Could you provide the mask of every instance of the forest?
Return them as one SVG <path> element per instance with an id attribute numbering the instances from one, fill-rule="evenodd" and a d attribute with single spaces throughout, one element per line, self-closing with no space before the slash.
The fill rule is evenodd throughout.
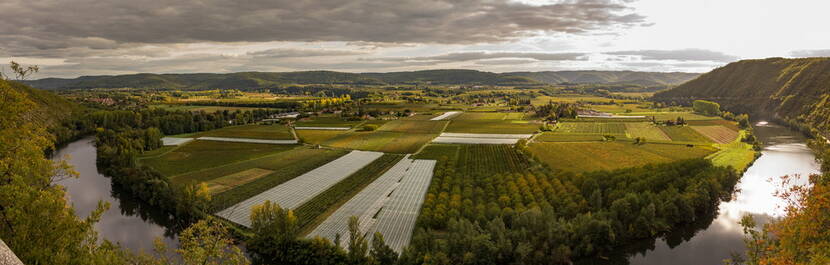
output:
<path id="1" fill-rule="evenodd" d="M 703 213 L 714 210 L 720 200 L 728 200 L 739 176 L 731 169 L 713 166 L 708 160 L 698 159 L 612 171 L 600 171 L 577 175 L 554 172 L 541 168 L 527 169 L 527 162 L 469 163 L 480 159 L 464 158 L 466 154 L 498 152 L 510 156 L 521 151 L 505 148 L 499 150 L 462 150 L 458 159 L 443 158 L 436 172 L 421 213 L 411 247 L 401 258 L 403 264 L 418 264 L 428 262 L 439 264 L 529 264 L 566 263 L 576 258 L 609 251 L 633 240 L 652 237 L 669 231 L 676 225 L 692 222 Z M 498 159 L 494 161 L 514 161 L 511 159 Z M 499 169 L 502 164 L 509 167 Z"/>

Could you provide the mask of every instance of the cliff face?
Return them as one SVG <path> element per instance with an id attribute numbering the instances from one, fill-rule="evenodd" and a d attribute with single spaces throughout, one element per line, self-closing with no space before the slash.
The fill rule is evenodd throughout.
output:
<path id="1" fill-rule="evenodd" d="M 796 59 L 771 58 L 767 59 L 739 61 L 714 70 L 670 90 L 654 94 L 657 101 L 687 103 L 695 99 L 705 99 L 719 102 L 724 109 L 734 112 L 745 112 L 761 118 L 775 118 L 816 129 L 826 136 L 830 125 L 830 58 L 800 58 Z"/>

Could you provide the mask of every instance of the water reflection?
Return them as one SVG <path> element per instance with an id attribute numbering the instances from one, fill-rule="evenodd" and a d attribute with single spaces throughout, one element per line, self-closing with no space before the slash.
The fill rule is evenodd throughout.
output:
<path id="1" fill-rule="evenodd" d="M 632 264 L 721 264 L 724 259 L 730 258 L 732 253 L 741 253 L 745 251 L 742 229 L 738 223 L 744 214 L 752 214 L 760 225 L 783 214 L 782 201 L 773 195 L 780 182 L 779 176 L 790 175 L 801 175 L 793 184 L 803 184 L 807 182 L 807 175 L 819 173 L 819 167 L 811 151 L 805 144 L 805 139 L 795 132 L 784 127 L 769 123 L 760 123 L 755 126 L 756 137 L 766 145 L 761 155 L 745 173 L 737 186 L 736 196 L 731 201 L 720 203 L 717 215 L 707 226 L 692 227 L 692 231 L 676 231 L 660 239 L 647 243 L 645 247 L 637 246 L 623 253 L 631 253 L 628 262 Z"/>
<path id="2" fill-rule="evenodd" d="M 175 246 L 177 242 L 175 238 L 176 231 L 165 227 L 175 227 L 170 224 L 170 217 L 160 213 L 136 200 L 112 185 L 110 179 L 98 173 L 96 163 L 96 153 L 92 138 L 86 138 L 67 145 L 56 153 L 56 157 L 70 156 L 69 162 L 79 174 L 79 178 L 75 178 L 62 180 L 56 183 L 64 186 L 67 191 L 67 196 L 77 215 L 84 218 L 96 209 L 99 201 L 105 201 L 110 203 L 110 208 L 102 215 L 101 220 L 94 226 L 100 237 L 135 251 L 142 250 L 151 251 L 154 239 L 161 236 L 168 245 Z"/>

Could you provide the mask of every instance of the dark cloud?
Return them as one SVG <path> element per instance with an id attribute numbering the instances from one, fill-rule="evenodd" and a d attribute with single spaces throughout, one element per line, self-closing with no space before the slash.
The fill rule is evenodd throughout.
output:
<path id="1" fill-rule="evenodd" d="M 547 5 L 529 5 L 507 0 L 404 0 L 388 1 L 366 0 L 254 0 L 238 1 L 216 0 L 140 0 L 118 1 L 80 0 L 3 0 L 0 5 L 0 40 L 13 56 L 61 56 L 60 52 L 92 53 L 98 50 L 112 50 L 135 44 L 165 44 L 207 42 L 323 41 L 335 41 L 391 43 L 473 43 L 502 41 L 547 32 L 584 33 L 619 26 L 627 27 L 641 25 L 643 16 L 632 13 L 626 0 L 569 0 Z"/>
<path id="2" fill-rule="evenodd" d="M 641 57 L 642 60 L 667 60 L 690 61 L 706 61 L 729 62 L 734 61 L 739 59 L 739 57 L 722 53 L 720 52 L 702 49 L 683 49 L 681 50 L 639 50 L 625 51 L 607 52 L 604 54 L 626 56 L 636 56 Z"/>
<path id="3" fill-rule="evenodd" d="M 790 55 L 794 57 L 830 57 L 830 49 L 819 49 L 817 50 L 799 50 L 791 52 Z"/>
<path id="4" fill-rule="evenodd" d="M 478 52 L 458 52 L 432 56 L 410 57 L 393 57 L 370 59 L 371 60 L 398 61 L 423 62 L 438 62 L 442 63 L 451 62 L 459 62 L 491 59 L 510 58 L 516 59 L 519 58 L 530 59 L 540 61 L 556 61 L 579 60 L 587 60 L 587 53 L 551 53 L 529 52 L 488 52 L 480 51 Z"/>

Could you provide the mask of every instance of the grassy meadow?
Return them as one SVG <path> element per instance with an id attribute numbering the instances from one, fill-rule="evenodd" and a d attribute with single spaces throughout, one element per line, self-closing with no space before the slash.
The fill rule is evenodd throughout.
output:
<path id="1" fill-rule="evenodd" d="M 154 156 L 146 156 L 138 158 L 140 163 L 151 167 L 168 177 L 202 169 L 211 168 L 236 162 L 255 158 L 266 155 L 282 152 L 296 148 L 296 145 L 280 145 L 230 142 L 195 140 L 177 148 L 168 150 L 168 152 Z"/>
<path id="2" fill-rule="evenodd" d="M 527 121 L 511 120 L 452 120 L 444 132 L 459 133 L 479 133 L 502 134 L 527 134 L 537 132 L 541 124 Z"/>
<path id="3" fill-rule="evenodd" d="M 274 140 L 291 140 L 295 138 L 291 131 L 291 128 L 280 124 L 268 125 L 249 124 L 249 125 L 232 126 L 191 135 L 191 137 L 203 137 L 201 136 L 213 137 L 244 138 L 261 139 Z"/>

